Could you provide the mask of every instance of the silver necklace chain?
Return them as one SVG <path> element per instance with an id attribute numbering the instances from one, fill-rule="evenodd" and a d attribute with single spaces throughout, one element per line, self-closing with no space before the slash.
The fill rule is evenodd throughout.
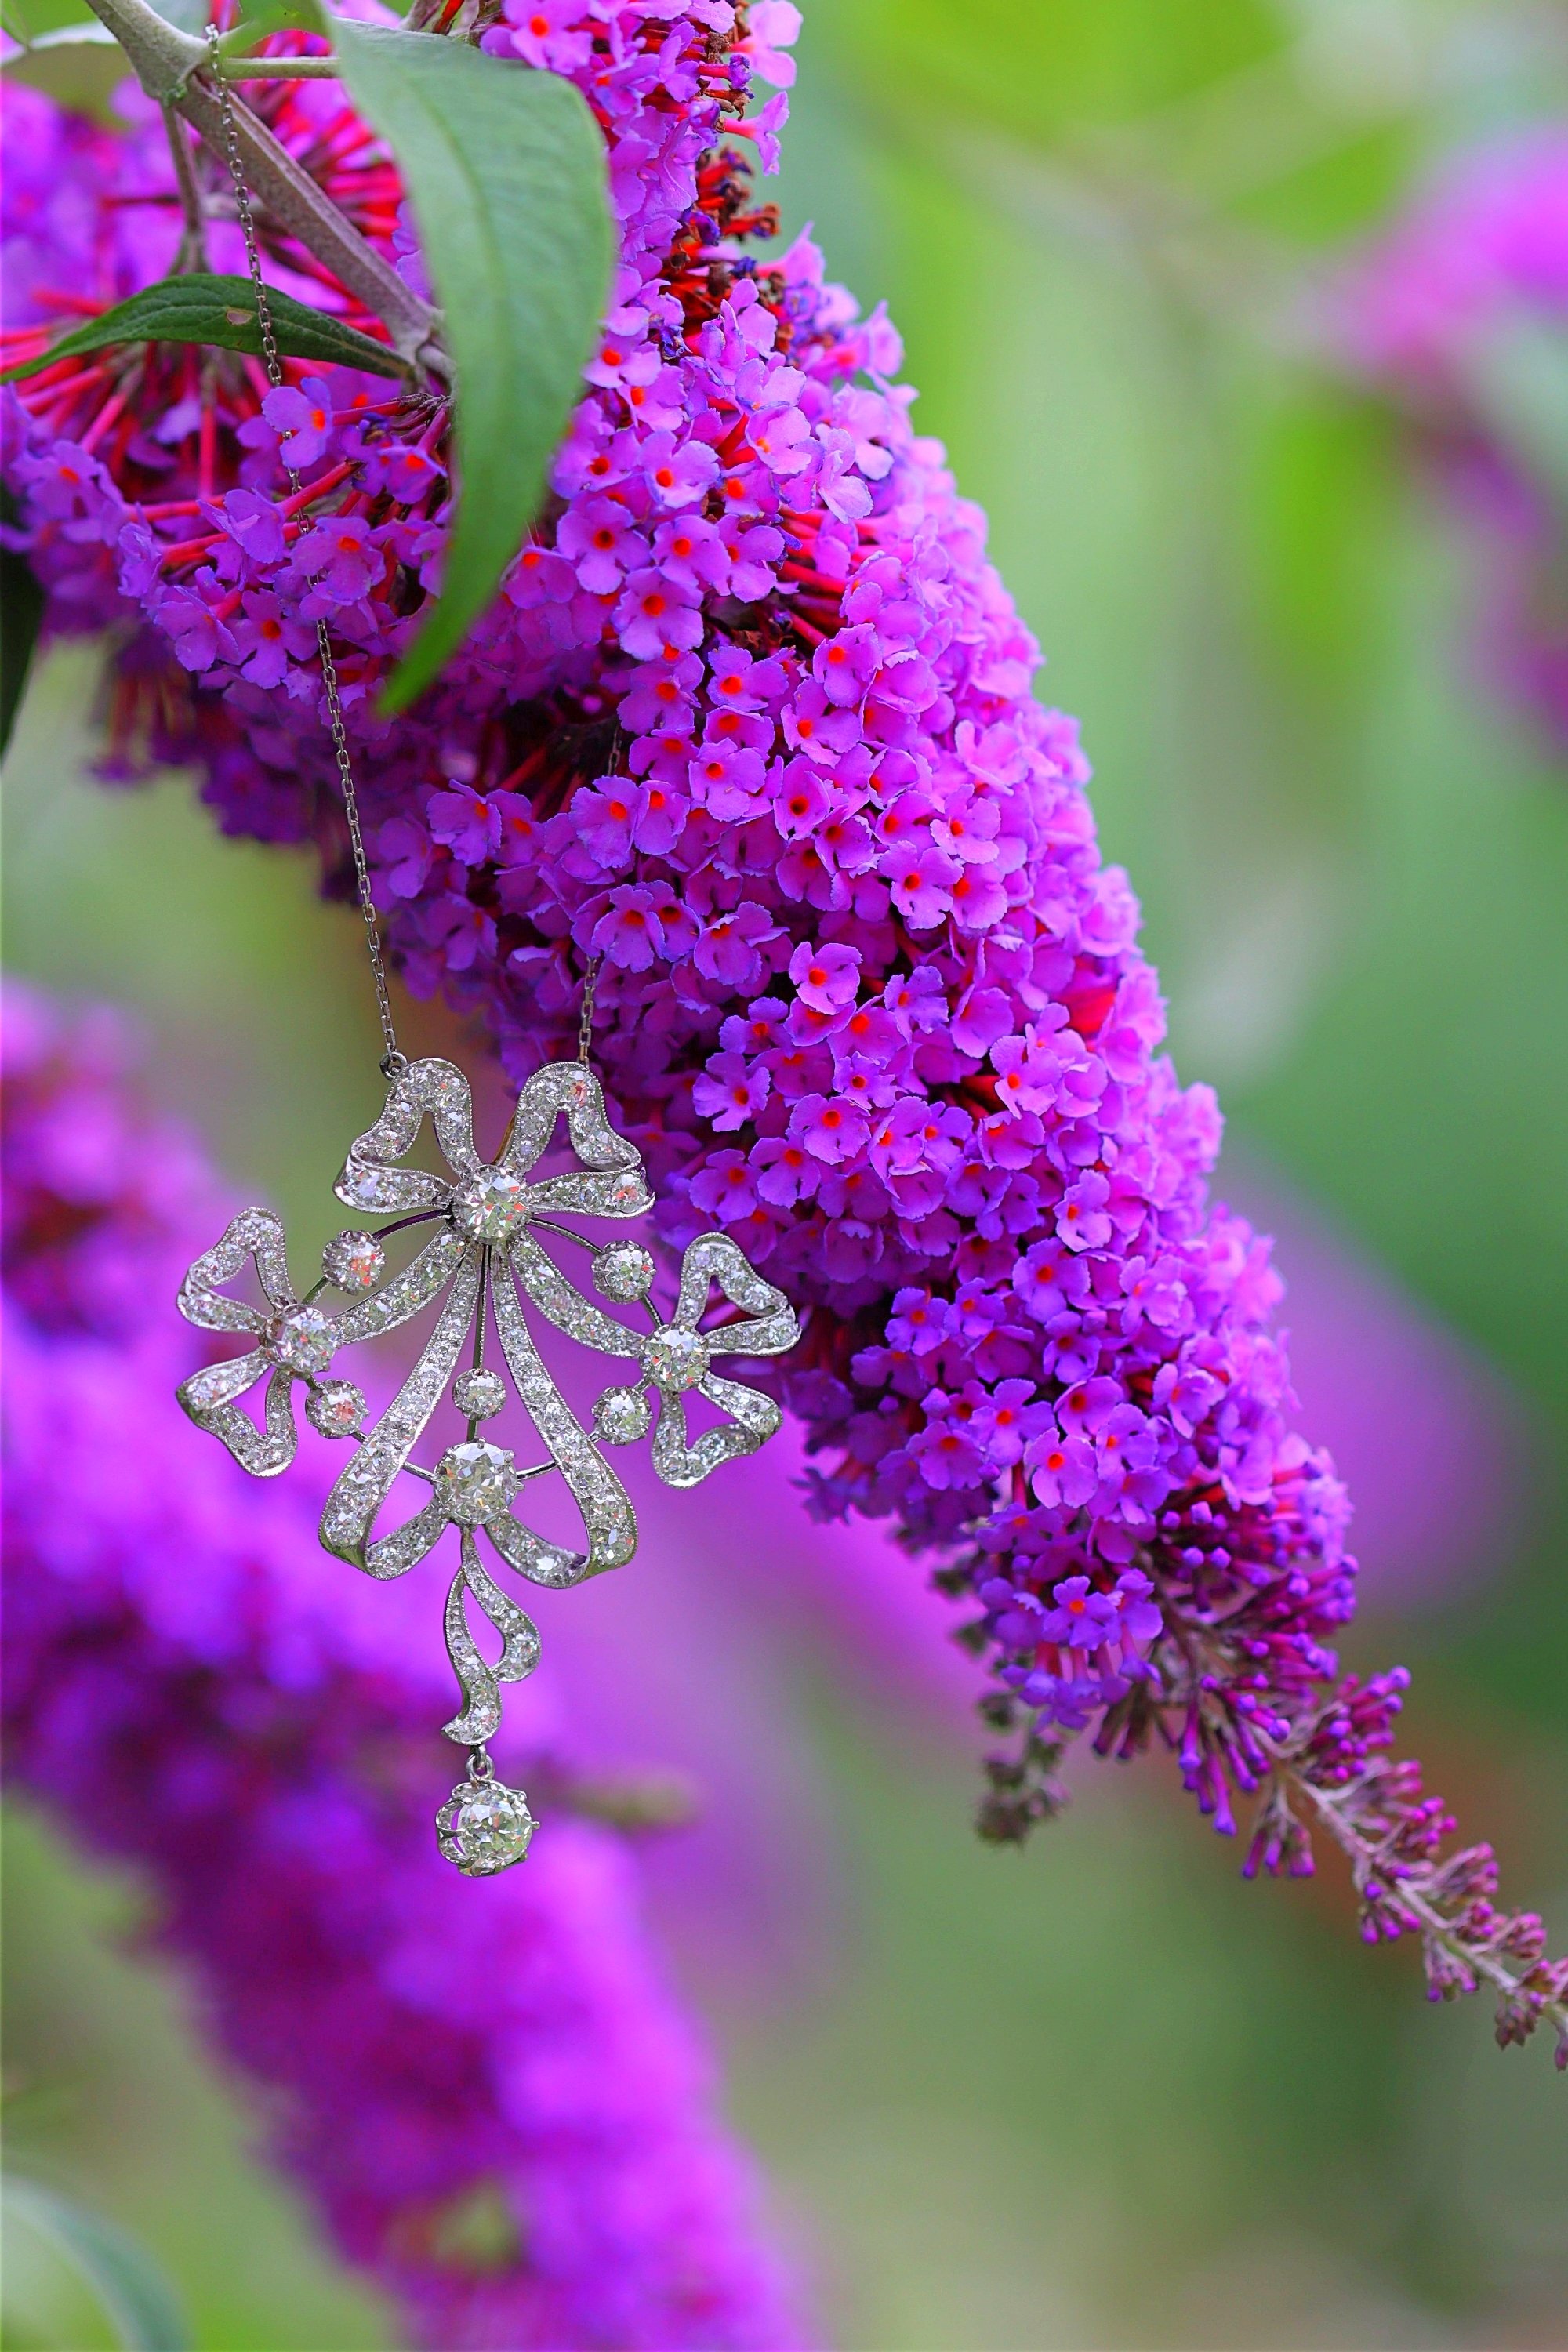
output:
<path id="1" fill-rule="evenodd" d="M 396 1041 L 377 911 L 374 899 L 336 670 L 326 618 L 316 621 L 316 635 L 331 741 L 340 780 L 353 862 L 357 892 L 385 1050 L 380 1063 L 381 1073 L 390 1080 L 409 1066 Z M 252 285 L 266 373 L 272 389 L 283 388 L 284 379 L 260 258 L 251 198 L 244 173 L 230 89 L 223 68 L 218 27 L 209 19 L 206 29 L 212 76 L 219 107 L 226 154 Z M 595 955 L 586 967 L 579 1021 L 578 1060 L 588 1064 L 600 958 Z M 291 493 L 298 497 L 302 488 L 298 472 L 285 462 Z"/>
<path id="2" fill-rule="evenodd" d="M 384 1050 L 379 1067 L 389 1080 L 408 1066 L 396 1040 L 377 915 L 372 888 L 334 660 L 327 622 L 321 616 L 315 626 L 332 746 L 340 780 Z M 267 375 L 273 390 L 282 388 L 284 380 L 259 255 L 251 199 L 243 171 L 232 100 L 223 68 L 217 26 L 209 20 L 206 29 L 213 79 L 220 111 L 226 154 L 252 285 Z M 298 496 L 302 487 L 297 471 L 289 465 L 286 469 L 292 494 Z"/>

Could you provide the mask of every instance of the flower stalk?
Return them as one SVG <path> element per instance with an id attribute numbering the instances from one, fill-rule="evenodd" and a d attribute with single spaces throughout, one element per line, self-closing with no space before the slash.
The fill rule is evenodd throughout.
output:
<path id="1" fill-rule="evenodd" d="M 338 78 L 340 70 L 335 58 L 292 57 L 225 58 L 222 68 L 224 78 L 228 80 L 253 79 L 326 79 Z"/>
<path id="2" fill-rule="evenodd" d="M 184 226 L 175 261 L 175 271 L 179 274 L 205 271 L 208 266 L 205 206 L 195 171 L 188 140 L 180 116 L 172 100 L 164 99 L 161 105 Z"/>
<path id="3" fill-rule="evenodd" d="M 340 208 L 242 101 L 235 107 L 236 131 L 247 184 L 279 226 L 300 241 L 365 308 L 384 322 L 395 351 L 423 368 L 439 357 L 439 312 L 421 299 L 350 222 Z M 225 154 L 220 103 L 205 79 L 206 44 L 170 25 L 143 0 L 89 0 L 95 14 L 120 43 L 148 95 L 189 121 L 216 155 Z M 258 61 L 235 60 L 241 72 Z"/>
<path id="4" fill-rule="evenodd" d="M 1380 1935 L 1377 1909 L 1390 1901 L 1423 1938 L 1431 1999 L 1447 1999 L 1488 1985 L 1498 1997 L 1496 2037 L 1500 2046 L 1522 2042 L 1538 2025 L 1548 2024 L 1557 2031 L 1556 2066 L 1568 2072 L 1568 1964 L 1542 1958 L 1543 1940 L 1533 1915 L 1497 1915 L 1482 1896 L 1457 1914 L 1444 1908 L 1439 1888 L 1455 1870 L 1463 1895 L 1479 1896 L 1481 1885 L 1496 1883 L 1489 1848 L 1474 1848 L 1437 1869 L 1404 1874 L 1409 1866 L 1393 1862 L 1394 1829 L 1374 1840 L 1351 1816 L 1357 1803 L 1376 1799 L 1392 1769 L 1384 1764 L 1342 1789 L 1326 1789 L 1300 1768 L 1282 1767 L 1281 1777 L 1294 1792 L 1310 1804 L 1322 1826 L 1350 1860 L 1363 1906 L 1367 1941 Z M 1393 1874 L 1392 1890 L 1381 1885 Z"/>

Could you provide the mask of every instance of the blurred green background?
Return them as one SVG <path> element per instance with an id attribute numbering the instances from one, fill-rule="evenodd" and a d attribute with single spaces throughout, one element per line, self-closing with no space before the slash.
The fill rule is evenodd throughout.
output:
<path id="1" fill-rule="evenodd" d="M 1262 1169 L 1304 1195 L 1502 1376 L 1532 1465 L 1502 1567 L 1358 1625 L 1350 1663 L 1413 1665 L 1409 1738 L 1467 1823 L 1504 1848 L 1507 1891 L 1568 1927 L 1568 1503 L 1556 1471 L 1567 1404 L 1568 783 L 1478 690 L 1462 651 L 1464 552 L 1411 481 L 1395 430 L 1313 362 L 1300 331 L 1301 287 L 1454 142 L 1565 105 L 1558 11 L 1445 0 L 813 0 L 802 43 L 782 201 L 867 304 L 885 295 L 905 336 L 921 429 L 942 436 L 964 488 L 990 509 L 994 555 L 1050 657 L 1045 691 L 1084 720 L 1103 840 L 1141 891 L 1184 1074 L 1217 1082 L 1229 1117 L 1226 1183 Z M 973 1844 L 971 1743 L 944 1722 L 873 1704 L 827 1656 L 799 1660 L 799 1720 L 837 1831 L 838 1945 L 810 1981 L 693 1982 L 727 2056 L 730 2111 L 765 2162 L 779 2228 L 815 2267 L 833 2338 L 850 2352 L 1089 2352 L 1089 2347 L 1560 2347 L 1568 2341 L 1568 2113 L 1544 2047 L 1499 2055 L 1483 2009 L 1429 2010 L 1409 1952 L 1364 1953 L 1331 1861 L 1316 1886 L 1247 1887 L 1161 1771 L 1080 1773 L 1072 1811 L 1021 1854 Z M 330 1229 L 322 1177 L 375 1094 L 356 938 L 288 856 L 218 841 L 178 780 L 126 794 L 84 782 L 91 663 L 61 653 L 36 682 L 8 769 L 7 964 L 142 1007 L 158 1045 L 151 1083 L 311 1238 Z M 142 1899 L 15 1814 L 8 1823 L 8 2116 L 13 2155 L 137 2230 L 185 2294 L 201 2347 L 306 2352 L 395 2343 L 394 2323 L 322 2249 L 289 2193 L 253 2161 L 247 2098 L 198 2049 L 178 1984 L 127 1952 Z M 7 2248 L 7 2342 L 89 2347 L 110 2340 L 58 2264 L 18 2226 Z"/>

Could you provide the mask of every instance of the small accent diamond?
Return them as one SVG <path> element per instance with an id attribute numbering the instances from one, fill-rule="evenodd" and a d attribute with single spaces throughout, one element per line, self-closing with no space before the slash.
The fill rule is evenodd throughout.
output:
<path id="1" fill-rule="evenodd" d="M 506 1385 L 497 1373 L 483 1368 L 470 1368 L 458 1374 L 453 1384 L 453 1400 L 458 1409 L 465 1417 L 475 1420 L 490 1417 L 502 1410 L 506 1402 Z"/>
<path id="2" fill-rule="evenodd" d="M 695 1386 L 708 1372 L 710 1355 L 709 1344 L 700 1334 L 675 1323 L 661 1328 L 647 1340 L 647 1363 L 649 1375 L 663 1391 L 680 1391 Z"/>
<path id="3" fill-rule="evenodd" d="M 322 1254 L 322 1267 L 328 1280 L 338 1289 L 352 1295 L 370 1290 L 380 1277 L 385 1265 L 385 1253 L 381 1244 L 368 1232 L 347 1230 L 340 1232 L 326 1245 Z"/>
<path id="4" fill-rule="evenodd" d="M 478 1525 L 507 1509 L 518 1483 L 511 1452 L 479 1440 L 448 1447 L 436 1467 L 436 1488 L 450 1519 L 460 1525 Z"/>
<path id="5" fill-rule="evenodd" d="M 321 1373 L 329 1367 L 337 1344 L 331 1318 L 314 1307 L 302 1306 L 287 1310 L 274 1318 L 268 1328 L 263 1345 L 265 1353 L 280 1368 L 308 1379 Z"/>
<path id="6" fill-rule="evenodd" d="M 339 1380 L 322 1383 L 309 1394 L 305 1406 L 306 1418 L 322 1435 L 338 1440 L 358 1434 L 366 1411 L 366 1399 L 362 1390 L 353 1382 Z"/>
<path id="7" fill-rule="evenodd" d="M 528 1186 L 522 1178 L 500 1169 L 485 1169 L 466 1179 L 452 1193 L 451 1214 L 456 1228 L 471 1241 L 504 1245 L 526 1223 L 528 1216 Z"/>
<path id="8" fill-rule="evenodd" d="M 647 1295 L 655 1276 L 655 1263 L 651 1254 L 640 1244 L 626 1241 L 595 1253 L 594 1276 L 595 1286 L 603 1297 L 616 1301 L 627 1301 Z"/>
<path id="9" fill-rule="evenodd" d="M 602 1394 L 595 1408 L 595 1425 L 597 1434 L 610 1444 L 632 1444 L 644 1435 L 649 1426 L 650 1410 L 648 1400 L 641 1391 L 628 1387 L 612 1387 Z"/>

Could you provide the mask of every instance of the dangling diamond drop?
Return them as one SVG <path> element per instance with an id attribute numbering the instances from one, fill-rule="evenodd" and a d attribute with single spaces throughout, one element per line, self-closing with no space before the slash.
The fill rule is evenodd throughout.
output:
<path id="1" fill-rule="evenodd" d="M 436 1816 L 439 1852 L 467 1875 L 489 1875 L 524 1858 L 536 1825 L 523 1793 L 477 1769 L 469 1779 L 458 1785 Z"/>

